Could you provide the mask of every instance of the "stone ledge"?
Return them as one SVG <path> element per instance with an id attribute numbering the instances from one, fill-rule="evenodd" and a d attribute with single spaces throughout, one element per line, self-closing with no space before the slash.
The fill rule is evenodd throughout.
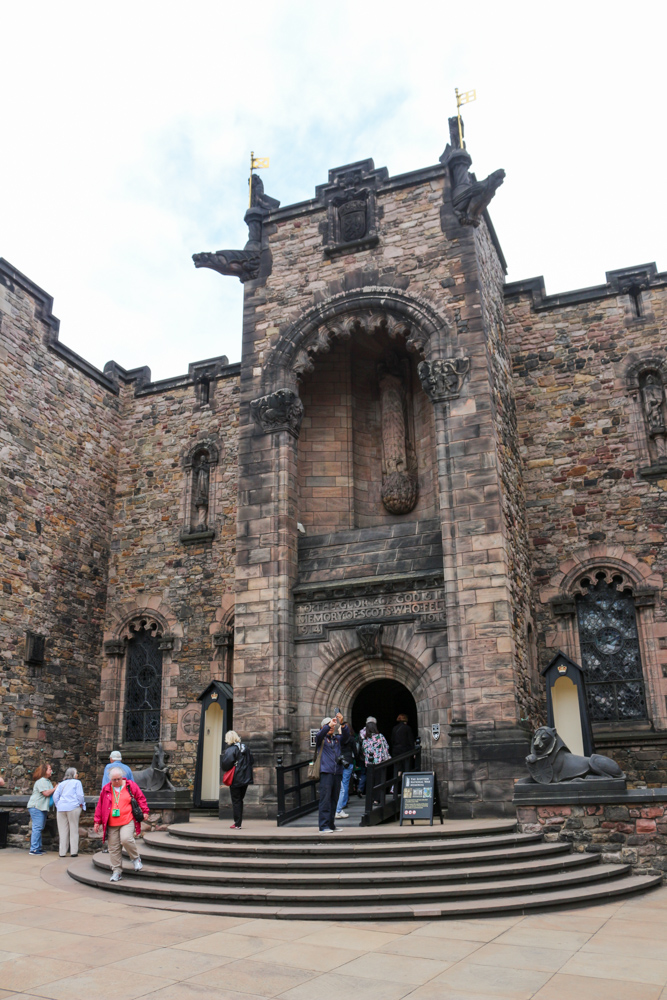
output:
<path id="1" fill-rule="evenodd" d="M 205 531 L 195 532 L 181 532 L 179 541 L 183 544 L 192 544 L 212 541 L 215 537 L 215 529 L 209 529 Z"/>

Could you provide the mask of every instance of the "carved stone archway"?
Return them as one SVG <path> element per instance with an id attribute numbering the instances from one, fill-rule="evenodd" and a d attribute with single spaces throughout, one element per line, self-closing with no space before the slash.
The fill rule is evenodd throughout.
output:
<path id="1" fill-rule="evenodd" d="M 449 324 L 426 300 L 392 288 L 372 286 L 358 290 L 343 292 L 332 296 L 284 328 L 264 365 L 262 375 L 262 391 L 267 394 L 279 388 L 288 388 L 295 391 L 300 376 L 313 370 L 313 355 L 329 351 L 332 339 L 360 334 L 371 335 L 381 330 L 392 338 L 400 336 L 404 338 L 408 350 L 422 353 L 428 360 L 449 349 L 451 340 Z"/>

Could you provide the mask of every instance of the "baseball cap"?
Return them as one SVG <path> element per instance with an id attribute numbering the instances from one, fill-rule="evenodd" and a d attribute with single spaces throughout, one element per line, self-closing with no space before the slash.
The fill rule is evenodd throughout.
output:
<path id="1" fill-rule="evenodd" d="M 115 761 L 121 761 L 122 759 L 122 755 L 120 751 L 115 750 L 111 752 L 110 756 L 110 760 Z"/>

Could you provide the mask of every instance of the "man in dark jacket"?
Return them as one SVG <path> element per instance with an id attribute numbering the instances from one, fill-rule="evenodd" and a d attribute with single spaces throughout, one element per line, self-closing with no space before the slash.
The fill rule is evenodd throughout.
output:
<path id="1" fill-rule="evenodd" d="M 412 730 L 408 723 L 408 717 L 404 714 L 399 714 L 397 718 L 397 722 L 392 730 L 390 742 L 392 757 L 412 751 L 414 749 L 415 741 Z"/>
<path id="2" fill-rule="evenodd" d="M 319 832 L 332 832 L 336 829 L 334 821 L 336 808 L 340 791 L 343 769 L 342 751 L 351 741 L 351 735 L 340 711 L 332 718 L 322 719 L 322 727 L 316 737 L 316 752 L 321 752 L 319 795 Z"/>

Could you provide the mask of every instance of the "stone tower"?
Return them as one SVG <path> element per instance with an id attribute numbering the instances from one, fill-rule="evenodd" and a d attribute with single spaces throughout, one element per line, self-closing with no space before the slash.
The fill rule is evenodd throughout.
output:
<path id="1" fill-rule="evenodd" d="M 504 261 L 485 207 L 505 174 L 500 170 L 481 183 L 469 174 L 471 158 L 453 137 L 439 164 L 392 178 L 369 159 L 331 170 L 312 200 L 281 208 L 255 178 L 253 204 L 246 216 L 251 236 L 244 250 L 195 255 L 195 263 L 240 277 L 245 292 L 241 373 L 235 629 L 234 724 L 259 750 L 253 807 L 262 814 L 274 814 L 274 758 L 303 759 L 308 753 L 309 730 L 336 707 L 352 718 L 361 693 L 372 683 L 381 702 L 384 680 L 413 704 L 426 759 L 447 786 L 450 815 L 502 814 L 510 803 L 512 779 L 528 747 L 521 721 L 526 715 L 524 624 L 529 601 L 525 523 L 509 359 L 503 319 Z"/>

